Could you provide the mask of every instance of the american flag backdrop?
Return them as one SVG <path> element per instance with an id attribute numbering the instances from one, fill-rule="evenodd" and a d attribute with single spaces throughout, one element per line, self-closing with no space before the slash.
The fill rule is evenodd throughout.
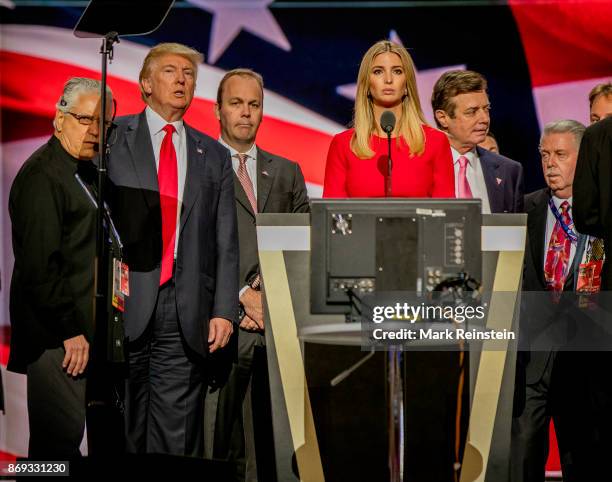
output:
<path id="1" fill-rule="evenodd" d="M 160 28 L 149 36 L 124 38 L 115 48 L 115 57 L 109 68 L 109 83 L 118 101 L 118 116 L 143 110 L 137 83 L 139 68 L 149 47 L 164 41 L 182 42 L 204 52 L 207 61 L 199 68 L 196 95 L 185 121 L 216 138 L 219 130 L 212 111 L 218 83 L 225 71 L 237 67 L 250 67 L 262 74 L 265 82 L 264 120 L 257 141 L 262 148 L 300 162 L 312 197 L 321 196 L 326 154 L 331 138 L 350 123 L 358 66 L 364 51 L 377 40 L 388 38 L 407 46 L 416 64 L 420 99 L 429 121 L 433 123 L 429 100 L 434 82 L 445 70 L 463 68 L 479 71 L 488 79 L 492 111 L 492 127 L 503 154 L 523 163 L 527 193 L 544 186 L 537 147 L 542 124 L 566 117 L 588 123 L 588 92 L 595 84 L 612 78 L 612 2 L 608 0 L 485 1 L 481 0 L 398 1 L 178 0 Z M 27 453 L 27 420 L 23 377 L 5 371 L 8 354 L 8 295 L 13 260 L 7 204 L 9 187 L 22 162 L 51 135 L 54 106 L 67 78 L 74 75 L 99 77 L 99 39 L 76 39 L 71 32 L 88 2 L 76 1 L 0 1 L 0 100 L 1 118 L 0 171 L 0 284 L 0 351 L 7 411 L 0 419 L 0 459 Z M 558 469 L 558 461 L 551 460 L 550 469 Z"/>

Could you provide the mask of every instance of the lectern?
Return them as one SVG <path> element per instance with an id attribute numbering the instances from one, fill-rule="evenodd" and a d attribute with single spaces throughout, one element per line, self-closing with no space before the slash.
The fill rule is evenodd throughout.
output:
<path id="1" fill-rule="evenodd" d="M 359 323 L 347 323 L 345 314 L 320 314 L 311 312 L 311 240 L 320 232 L 312 233 L 310 215 L 257 214 L 258 247 L 264 286 L 266 321 L 266 337 L 273 416 L 277 477 L 279 481 L 323 481 L 327 472 L 320 448 L 323 434 L 317 434 L 304 362 L 304 352 L 306 344 L 357 346 L 361 344 Z M 462 464 L 461 481 L 505 481 L 508 476 L 510 432 L 516 346 L 513 342 L 497 343 L 493 349 L 484 341 L 480 350 L 470 351 L 470 410 L 469 433 Z M 526 215 L 483 215 L 480 235 L 483 288 L 492 293 L 489 303 L 487 328 L 517 330 L 521 280 L 526 229 Z M 352 462 L 367 467 L 369 460 L 360 459 Z M 346 440 L 347 453 L 351 453 L 351 440 Z M 363 351 L 363 360 L 372 354 Z M 385 480 L 385 473 L 375 480 Z M 376 353 L 373 357 L 386 354 Z"/>

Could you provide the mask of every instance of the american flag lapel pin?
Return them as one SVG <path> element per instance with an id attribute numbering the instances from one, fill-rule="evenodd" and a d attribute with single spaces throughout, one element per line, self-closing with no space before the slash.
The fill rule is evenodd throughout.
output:
<path id="1" fill-rule="evenodd" d="M 498 186 L 502 183 L 502 179 L 497 177 L 496 178 L 496 182 Z"/>

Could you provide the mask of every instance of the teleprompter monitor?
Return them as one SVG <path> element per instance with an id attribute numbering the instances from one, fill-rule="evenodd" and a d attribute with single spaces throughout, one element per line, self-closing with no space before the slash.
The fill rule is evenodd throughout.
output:
<path id="1" fill-rule="evenodd" d="M 351 295 L 361 296 L 378 292 L 405 291 L 427 294 L 448 280 L 462 276 L 481 281 L 481 228 L 482 220 L 480 199 L 417 199 L 383 198 L 378 199 L 316 199 L 311 201 L 311 313 L 316 314 L 350 313 L 352 304 Z"/>

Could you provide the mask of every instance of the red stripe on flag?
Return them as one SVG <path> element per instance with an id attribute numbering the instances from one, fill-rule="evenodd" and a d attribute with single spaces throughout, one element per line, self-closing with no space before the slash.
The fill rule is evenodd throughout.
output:
<path id="1" fill-rule="evenodd" d="M 0 461 L 8 462 L 12 462 L 16 461 L 16 455 L 14 454 L 9 453 L 1 451 L 0 452 Z"/>
<path id="2" fill-rule="evenodd" d="M 0 342 L 0 364 L 7 367 L 9 355 L 10 350 L 8 341 L 4 340 L 6 341 Z"/>
<path id="3" fill-rule="evenodd" d="M 0 51 L 0 71 L 4 72 L 0 79 L 0 107 L 3 111 L 3 117 L 13 119 L 25 116 L 32 119 L 39 118 L 51 120 L 55 113 L 55 106 L 64 83 L 69 77 L 76 76 L 99 78 L 98 72 L 77 66 L 10 52 Z M 325 161 L 332 135 L 266 115 L 258 133 L 258 145 L 263 149 L 299 162 L 307 181 L 323 185 Z M 118 115 L 122 115 L 139 112 L 144 108 L 137 82 L 133 82 L 110 76 L 108 82 L 117 100 L 118 106 Z M 214 115 L 214 101 L 195 98 L 184 120 L 194 127 L 216 138 L 219 132 L 218 122 Z M 19 123 L 20 129 L 3 128 L 3 142 L 34 137 L 41 134 L 33 129 L 27 129 L 27 123 Z"/>
<path id="4" fill-rule="evenodd" d="M 0 365 L 7 366 L 8 362 L 10 347 L 10 336 L 11 326 L 2 326 L 0 329 Z"/>
<path id="5" fill-rule="evenodd" d="M 612 72 L 612 2 L 599 0 L 578 1 L 572 0 L 560 0 L 553 2 L 510 0 L 509 2 L 521 36 L 531 75 L 532 85 L 535 87 L 610 76 Z"/>
<path id="6" fill-rule="evenodd" d="M 546 465 L 546 471 L 561 471 L 560 457 L 558 449 L 558 444 L 553 422 L 551 421 L 549 428 L 549 454 L 548 459 Z"/>

